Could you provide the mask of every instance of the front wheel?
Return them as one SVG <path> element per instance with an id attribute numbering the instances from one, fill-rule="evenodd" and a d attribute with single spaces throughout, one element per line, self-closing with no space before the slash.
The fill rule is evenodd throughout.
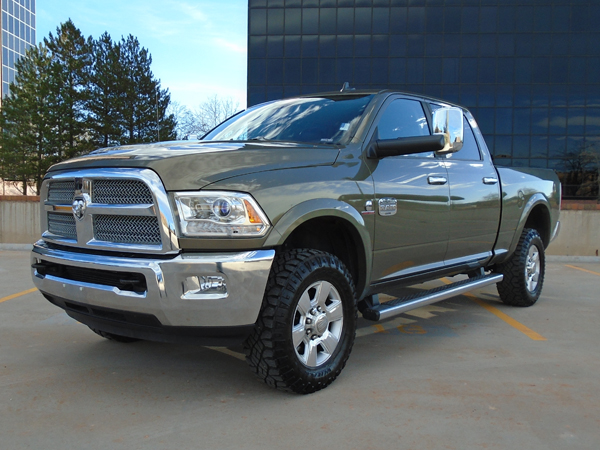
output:
<path id="1" fill-rule="evenodd" d="M 312 393 L 327 386 L 335 380 L 344 367 L 352 348 L 356 329 L 356 297 L 352 279 L 346 268 L 338 258 L 325 252 L 305 249 L 297 249 L 279 255 L 272 268 L 256 327 L 245 343 L 247 361 L 257 376 L 272 387 L 302 394 Z"/>
<path id="2" fill-rule="evenodd" d="M 538 232 L 534 229 L 524 229 L 521 236 L 515 252 L 508 261 L 500 265 L 496 270 L 504 275 L 504 280 L 496 285 L 501 299 L 505 304 L 524 307 L 533 305 L 538 299 L 541 293 L 545 274 L 545 263 L 544 244 Z"/>

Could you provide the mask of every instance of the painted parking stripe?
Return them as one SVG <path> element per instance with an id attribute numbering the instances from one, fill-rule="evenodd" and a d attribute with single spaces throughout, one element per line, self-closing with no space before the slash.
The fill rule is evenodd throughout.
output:
<path id="1" fill-rule="evenodd" d="M 599 276 L 600 276 L 600 273 L 589 270 L 574 266 L 570 265 L 564 265 L 567 267 L 585 272 Z"/>
<path id="2" fill-rule="evenodd" d="M 32 293 L 38 290 L 36 289 L 38 288 L 34 288 L 18 293 L 14 294 L 1 298 L 0 299 L 0 303 L 2 303 L 9 300 L 25 295 Z"/>
<path id="3" fill-rule="evenodd" d="M 546 341 L 546 338 L 517 321 L 498 309 L 478 298 L 474 295 L 470 293 L 461 294 L 467 297 L 491 313 L 527 336 L 533 340 L 540 341 Z M 446 284 L 451 284 L 450 280 L 444 278 L 442 281 Z"/>

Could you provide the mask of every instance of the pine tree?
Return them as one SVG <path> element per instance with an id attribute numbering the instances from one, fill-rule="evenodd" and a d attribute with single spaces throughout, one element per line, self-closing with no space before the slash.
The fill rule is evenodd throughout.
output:
<path id="1" fill-rule="evenodd" d="M 10 95 L 3 100 L 0 121 L 2 132 L 0 136 L 0 155 L 4 163 L 4 172 L 3 177 L 8 176 L 23 183 L 23 193 L 27 192 L 26 186 L 30 182 L 34 182 L 38 194 L 43 176 L 52 163 L 60 161 L 58 134 L 52 125 L 54 112 L 52 106 L 56 100 L 52 94 L 51 57 L 46 47 L 42 45 L 29 49 L 25 57 L 15 62 L 16 74 L 15 83 L 11 84 Z"/>
<path id="2" fill-rule="evenodd" d="M 91 140 L 90 125 L 86 106 L 90 95 L 89 82 L 92 65 L 91 50 L 93 42 L 91 38 L 85 39 L 77 27 L 69 20 L 57 27 L 56 36 L 51 33 L 48 38 L 44 38 L 44 43 L 48 48 L 52 57 L 51 76 L 53 83 L 52 89 L 56 92 L 57 102 L 54 107 L 56 121 L 54 124 L 61 135 L 62 141 L 60 157 L 69 158 L 88 152 L 92 149 Z"/>

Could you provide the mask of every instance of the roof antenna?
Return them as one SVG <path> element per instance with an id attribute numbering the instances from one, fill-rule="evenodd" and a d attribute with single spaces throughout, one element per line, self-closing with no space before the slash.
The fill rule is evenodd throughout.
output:
<path id="1" fill-rule="evenodd" d="M 351 88 L 349 82 L 344 82 L 344 83 L 340 92 L 353 91 L 355 90 L 355 88 Z"/>

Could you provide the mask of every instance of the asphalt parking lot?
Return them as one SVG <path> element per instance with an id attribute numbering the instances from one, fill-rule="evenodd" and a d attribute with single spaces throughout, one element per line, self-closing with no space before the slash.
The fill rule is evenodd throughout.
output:
<path id="1" fill-rule="evenodd" d="M 273 391 L 255 379 L 246 366 L 239 349 L 212 348 L 143 342 L 124 344 L 105 341 L 46 301 L 33 287 L 29 272 L 29 254 L 25 251 L 0 251 L 0 449 L 311 449 L 576 449 L 600 449 L 600 263 L 549 262 L 543 296 L 532 308 L 512 308 L 500 304 L 494 286 L 398 316 L 377 325 L 360 319 L 358 336 L 348 364 L 334 385 L 313 395 L 300 396 Z"/>

